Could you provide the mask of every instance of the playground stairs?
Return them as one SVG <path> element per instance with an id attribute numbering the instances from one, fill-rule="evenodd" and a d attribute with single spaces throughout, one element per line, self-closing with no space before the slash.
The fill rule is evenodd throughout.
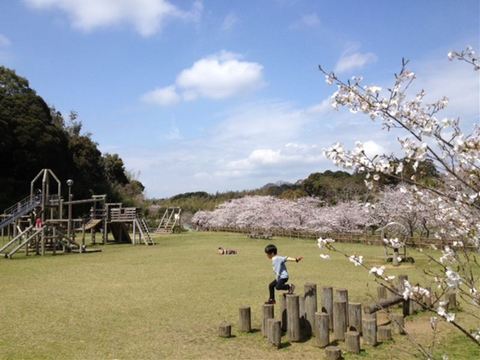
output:
<path id="1" fill-rule="evenodd" d="M 161 219 L 159 224 L 156 230 L 155 229 L 155 233 L 172 233 L 174 230 L 175 226 L 179 225 L 179 221 L 181 213 L 181 208 L 167 208 Z"/>
<path id="2" fill-rule="evenodd" d="M 10 258 L 17 252 L 21 249 L 29 246 L 30 242 L 34 240 L 36 236 L 40 235 L 45 227 L 38 228 L 31 225 L 8 242 L 0 248 L 0 254 L 4 254 L 5 258 Z"/>
<path id="3" fill-rule="evenodd" d="M 41 204 L 41 196 L 32 197 L 29 195 L 14 205 L 7 209 L 2 213 L 2 217 L 0 221 L 0 229 L 4 228 L 18 219 L 34 210 L 35 208 Z"/>
<path id="4" fill-rule="evenodd" d="M 136 225 L 140 232 L 141 238 L 145 244 L 146 245 L 155 245 L 155 243 L 152 238 L 148 227 L 144 218 L 142 218 L 137 215 L 136 220 Z"/>

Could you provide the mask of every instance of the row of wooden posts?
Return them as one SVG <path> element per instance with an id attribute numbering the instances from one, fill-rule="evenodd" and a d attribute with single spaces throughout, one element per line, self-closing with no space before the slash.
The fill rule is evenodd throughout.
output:
<path id="1" fill-rule="evenodd" d="M 335 299 L 333 287 L 323 286 L 320 293 L 321 309 L 317 308 L 317 285 L 313 283 L 307 283 L 304 287 L 304 295 L 286 294 L 281 295 L 279 303 L 280 319 L 274 319 L 274 304 L 263 304 L 262 309 L 262 318 L 261 331 L 263 336 L 276 347 L 280 349 L 282 333 L 286 333 L 289 342 L 301 342 L 311 337 L 315 337 L 315 343 L 318 347 L 325 348 L 327 359 L 340 359 L 342 350 L 337 346 L 328 346 L 334 341 L 344 341 L 347 352 L 360 353 L 360 337 L 363 337 L 363 345 L 375 346 L 379 342 L 392 339 L 392 332 L 396 334 L 405 334 L 404 323 L 404 317 L 422 309 L 421 303 L 429 307 L 432 301 L 431 297 L 425 297 L 417 302 L 406 300 L 400 295 L 404 288 L 403 281 L 409 278 L 405 275 L 399 275 L 397 288 L 389 289 L 383 286 L 379 286 L 377 292 L 378 298 L 376 302 L 363 306 L 359 303 L 349 302 L 347 289 L 335 289 Z M 239 308 L 239 320 L 238 331 L 243 332 L 252 332 L 251 309 L 248 305 Z M 402 304 L 402 313 L 389 312 L 390 325 L 377 326 L 377 311 L 387 309 L 396 304 Z M 219 337 L 231 337 L 231 324 L 223 322 L 219 328 Z M 456 306 L 455 294 L 448 297 L 451 309 Z"/>

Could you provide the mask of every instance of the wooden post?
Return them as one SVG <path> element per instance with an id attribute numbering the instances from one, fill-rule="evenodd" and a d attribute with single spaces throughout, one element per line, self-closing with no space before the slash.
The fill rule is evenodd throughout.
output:
<path id="1" fill-rule="evenodd" d="M 267 338 L 268 333 L 267 328 L 267 320 L 273 318 L 274 318 L 274 305 L 272 304 L 264 304 L 262 308 L 262 314 L 263 312 L 262 321 L 262 326 L 261 331 L 263 336 Z"/>
<path id="2" fill-rule="evenodd" d="M 227 338 L 231 337 L 231 324 L 224 322 L 222 322 L 219 326 L 219 335 L 220 337 Z"/>
<path id="3" fill-rule="evenodd" d="M 378 300 L 386 300 L 387 298 L 387 289 L 383 286 L 381 285 L 377 287 L 377 294 Z"/>
<path id="4" fill-rule="evenodd" d="M 388 326 L 379 326 L 378 329 L 378 340 L 380 341 L 384 341 L 391 340 L 392 338 L 392 332 L 390 327 Z"/>
<path id="5" fill-rule="evenodd" d="M 363 329 L 362 328 L 363 335 L 363 339 L 364 343 L 372 346 L 376 346 L 377 344 L 377 330 L 376 319 L 365 319 L 362 321 Z"/>
<path id="6" fill-rule="evenodd" d="M 299 311 L 299 295 L 286 295 L 287 311 L 287 334 L 289 341 L 293 342 L 297 342 L 301 340 L 300 322 Z"/>
<path id="7" fill-rule="evenodd" d="M 286 295 L 284 292 L 280 297 L 280 308 L 281 326 L 281 330 L 285 332 L 287 329 L 287 312 L 286 299 Z"/>
<path id="8" fill-rule="evenodd" d="M 326 357 L 324 357 L 328 360 L 337 360 L 341 359 L 342 355 L 341 354 L 341 350 L 339 347 L 335 346 L 329 346 L 325 348 L 325 353 Z"/>
<path id="9" fill-rule="evenodd" d="M 326 312 L 329 316 L 329 327 L 331 331 L 333 328 L 333 288 L 328 286 L 325 287 L 322 287 L 321 300 L 321 308 L 322 312 Z"/>
<path id="10" fill-rule="evenodd" d="M 445 299 L 447 303 L 446 306 L 446 311 L 449 311 L 454 310 L 457 308 L 456 293 L 452 292 L 446 294 L 446 299 Z"/>
<path id="11" fill-rule="evenodd" d="M 407 280 L 408 282 L 408 275 L 398 275 L 398 282 L 397 287 L 398 291 L 400 294 L 401 295 L 405 289 L 404 281 Z"/>
<path id="12" fill-rule="evenodd" d="M 315 314 L 317 311 L 317 285 L 313 283 L 306 283 L 304 287 L 305 295 L 305 312 L 306 336 L 316 336 L 315 331 Z"/>
<path id="13" fill-rule="evenodd" d="M 242 332 L 250 332 L 251 330 L 251 308 L 247 306 L 243 307 L 239 307 L 239 331 Z"/>
<path id="14" fill-rule="evenodd" d="M 299 308 L 300 326 L 302 334 L 305 333 L 306 322 L 305 313 L 305 299 L 304 295 L 299 295 Z"/>
<path id="15" fill-rule="evenodd" d="M 395 313 L 391 313 L 389 317 L 390 317 L 393 333 L 402 335 L 405 334 L 404 322 L 404 318 L 402 314 Z"/>
<path id="16" fill-rule="evenodd" d="M 362 311 L 361 304 L 359 303 L 350 303 L 348 309 L 349 314 L 348 315 L 348 322 L 350 330 L 352 330 L 352 326 L 360 335 L 362 331 Z"/>
<path id="17" fill-rule="evenodd" d="M 270 318 L 266 320 L 266 326 L 267 338 L 268 342 L 273 343 L 273 324 L 276 320 L 274 318 Z"/>
<path id="18" fill-rule="evenodd" d="M 348 307 L 349 309 L 348 300 L 348 290 L 343 288 L 336 290 L 337 297 L 339 301 L 343 301 L 346 303 L 345 314 L 346 324 L 348 328 Z"/>
<path id="19" fill-rule="evenodd" d="M 347 352 L 355 353 L 356 354 L 360 353 L 360 336 L 359 332 L 355 331 L 347 331 L 345 335 L 346 343 L 346 348 Z"/>
<path id="20" fill-rule="evenodd" d="M 344 301 L 334 301 L 333 312 L 334 320 L 333 318 L 334 328 L 334 340 L 345 340 L 345 333 L 347 329 L 346 314 L 346 309 L 347 303 Z"/>
<path id="21" fill-rule="evenodd" d="M 316 340 L 316 345 L 322 348 L 327 346 L 329 343 L 329 315 L 326 313 L 315 312 L 315 323 L 314 321 L 315 326 Z"/>
<path id="22" fill-rule="evenodd" d="M 429 293 L 429 295 L 424 295 L 424 296 L 423 300 L 426 307 L 429 308 L 432 306 L 432 300 L 433 296 L 431 287 L 427 287 L 425 288 Z"/>
<path id="23" fill-rule="evenodd" d="M 270 334 L 271 339 L 271 343 L 278 348 L 280 348 L 281 344 L 281 321 L 279 320 L 273 320 L 269 319 L 269 323 L 271 321 Z"/>

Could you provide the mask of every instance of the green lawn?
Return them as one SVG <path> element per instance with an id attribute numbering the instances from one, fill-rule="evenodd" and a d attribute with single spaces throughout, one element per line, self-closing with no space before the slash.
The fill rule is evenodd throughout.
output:
<path id="1" fill-rule="evenodd" d="M 261 304 L 268 298 L 267 285 L 273 278 L 272 266 L 263 251 L 267 241 L 249 239 L 242 234 L 192 233 L 159 237 L 156 246 L 107 245 L 101 253 L 48 256 L 15 256 L 13 260 L 0 259 L 0 359 L 132 359 L 191 358 L 214 359 L 322 358 L 323 350 L 316 348 L 313 341 L 289 344 L 284 337 L 284 347 L 278 351 L 268 345 L 259 332 L 239 334 L 236 327 L 239 306 L 246 305 L 252 306 L 252 320 L 254 328 L 260 328 Z M 281 254 L 306 257 L 302 263 L 288 263 L 291 280 L 301 292 L 305 282 L 348 288 L 351 301 L 366 302 L 376 292 L 376 285 L 368 274 L 335 254 L 330 261 L 322 261 L 314 240 L 273 239 Z M 345 355 L 347 359 L 363 358 L 376 359 L 413 359 L 414 348 L 405 337 L 397 336 L 393 342 L 373 348 L 367 346 L 360 356 Z M 450 352 L 450 359 L 464 359 L 480 358 L 480 350 L 444 326 L 440 338 L 439 353 Z M 370 265 L 382 265 L 382 247 L 339 244 L 341 248 L 349 253 L 360 253 L 369 258 Z M 428 316 L 417 315 L 408 319 L 407 323 L 416 337 L 422 339 L 428 336 Z M 407 273 L 412 280 L 425 283 L 424 277 L 416 265 L 426 265 L 419 260 L 415 266 L 405 265 L 391 271 L 392 274 Z M 235 338 L 223 339 L 217 337 L 217 326 L 223 319 L 233 323 Z M 239 249 L 239 256 L 220 256 L 215 253 L 218 246 Z"/>

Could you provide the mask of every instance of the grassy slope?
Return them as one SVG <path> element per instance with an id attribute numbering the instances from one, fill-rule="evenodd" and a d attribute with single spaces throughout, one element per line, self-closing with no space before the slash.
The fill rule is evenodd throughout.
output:
<path id="1" fill-rule="evenodd" d="M 253 326 L 258 329 L 260 325 L 261 305 L 267 298 L 267 285 L 273 275 L 270 263 L 263 252 L 266 241 L 252 240 L 237 234 L 207 233 L 191 233 L 159 238 L 156 247 L 120 245 L 107 245 L 102 253 L 24 258 L 21 254 L 12 261 L 0 259 L 0 291 L 2 302 L 0 309 L 0 358 L 25 359 L 60 358 L 76 359 L 97 358 L 115 359 L 202 358 L 317 358 L 324 352 L 314 347 L 313 341 L 288 345 L 278 351 L 271 348 L 258 332 L 244 335 L 235 332 L 239 306 L 246 304 L 252 306 Z M 367 274 L 336 255 L 329 261 L 320 261 L 315 243 L 310 240 L 274 239 L 282 254 L 306 257 L 301 264 L 289 263 L 291 278 L 301 292 L 305 282 L 349 288 L 351 301 L 368 301 L 370 294 L 375 294 L 375 285 Z M 393 344 L 385 344 L 373 349 L 367 347 L 360 357 L 375 359 L 405 359 L 414 357 L 403 349 L 413 349 L 404 337 L 397 337 Z M 444 330 L 441 339 L 442 346 L 455 352 L 450 358 L 459 359 L 480 357 L 480 351 Z M 378 247 L 351 245 L 339 245 L 350 253 L 358 252 L 373 260 L 372 265 L 382 264 L 383 249 Z M 216 336 L 217 326 L 222 320 L 233 321 L 236 338 L 224 340 Z M 393 270 L 392 274 L 407 273 L 413 280 L 425 283 L 422 273 L 413 266 L 409 265 Z M 428 330 L 428 316 L 417 316 L 412 330 L 422 337 Z M 218 246 L 236 248 L 241 253 L 237 256 L 218 256 L 215 251 Z"/>

